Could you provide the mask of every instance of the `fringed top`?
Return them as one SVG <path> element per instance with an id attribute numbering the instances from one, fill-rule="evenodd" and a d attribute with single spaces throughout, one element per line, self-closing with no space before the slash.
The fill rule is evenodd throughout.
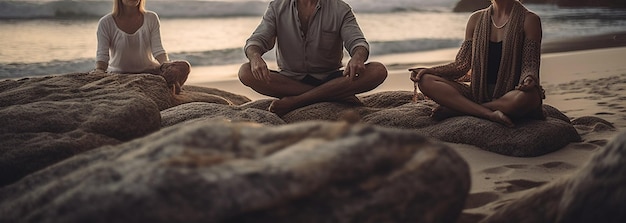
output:
<path id="1" fill-rule="evenodd" d="M 512 90 L 528 76 L 534 79 L 540 91 L 544 92 L 540 85 L 539 73 L 540 61 L 540 43 L 537 41 L 526 39 L 524 32 L 524 24 L 525 16 L 528 11 L 519 1 L 515 1 L 511 14 L 510 21 L 505 28 L 505 34 L 502 43 L 502 56 L 496 83 L 493 95 L 489 95 L 487 78 L 489 45 L 491 28 L 491 17 L 493 10 L 493 5 L 476 13 L 480 13 L 480 20 L 477 22 L 472 40 L 467 40 L 463 42 L 454 62 L 445 65 L 432 68 L 434 74 L 450 80 L 456 80 L 466 75 L 471 68 L 471 91 L 474 101 L 478 103 L 483 103 L 502 96 Z M 542 98 L 546 97 L 542 93 Z"/>

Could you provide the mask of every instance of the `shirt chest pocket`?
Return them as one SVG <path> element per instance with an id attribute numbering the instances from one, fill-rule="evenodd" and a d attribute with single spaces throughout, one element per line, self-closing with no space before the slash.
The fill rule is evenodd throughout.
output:
<path id="1" fill-rule="evenodd" d="M 323 50 L 329 50 L 336 49 L 339 44 L 339 48 L 340 47 L 341 41 L 340 34 L 336 31 L 322 31 L 320 38 L 320 41 L 318 47 Z"/>

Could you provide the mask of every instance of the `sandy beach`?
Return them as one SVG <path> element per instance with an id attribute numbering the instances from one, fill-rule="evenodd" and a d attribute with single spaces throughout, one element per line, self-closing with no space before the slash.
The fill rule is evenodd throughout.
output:
<path id="1" fill-rule="evenodd" d="M 614 38 L 605 35 L 586 39 L 592 49 L 580 50 L 579 44 L 581 40 L 569 40 L 547 43 L 550 52 L 542 54 L 541 81 L 546 91 L 547 97 L 544 103 L 559 109 L 571 119 L 586 116 L 594 116 L 610 121 L 618 131 L 607 131 L 576 128 L 584 141 L 571 144 L 555 152 L 532 158 L 521 158 L 505 156 L 485 151 L 469 145 L 447 143 L 452 147 L 469 163 L 472 181 L 470 193 L 462 216 L 458 222 L 476 222 L 496 209 L 530 191 L 534 188 L 563 177 L 576 171 L 586 163 L 590 156 L 626 127 L 626 65 L 623 61 L 626 51 L 622 33 L 613 34 Z M 389 70 L 389 76 L 381 86 L 366 94 L 385 91 L 413 91 L 413 86 L 408 77 L 407 68 L 444 63 L 453 59 L 457 49 L 445 49 L 436 51 L 371 58 L 386 64 Z M 224 80 L 206 82 L 200 77 L 193 77 L 207 70 L 200 69 L 193 72 L 188 84 L 221 89 L 246 96 L 253 100 L 268 98 L 249 89 L 233 78 L 236 74 L 224 75 Z M 604 41 L 608 38 L 616 41 Z"/>
<path id="2" fill-rule="evenodd" d="M 6 185 L 0 192 L 0 222 L 20 221 L 26 217 L 35 223 L 42 216 L 51 219 L 63 210 L 77 210 L 67 213 L 79 219 L 103 215 L 101 210 L 110 210 L 107 219 L 153 219 L 153 210 L 169 210 L 172 218 L 190 219 L 207 213 L 207 202 L 213 202 L 214 219 L 224 219 L 225 210 L 234 210 L 233 216 L 253 210 L 274 210 L 278 202 L 292 214 L 305 218 L 320 217 L 310 222 L 326 222 L 336 216 L 314 212 L 305 216 L 299 205 L 308 195 L 315 204 L 321 195 L 324 204 L 346 199 L 327 210 L 350 210 L 347 217 L 352 219 L 354 207 L 373 202 L 381 206 L 365 205 L 358 213 L 383 214 L 395 219 L 398 210 L 385 211 L 380 208 L 399 207 L 401 212 L 419 217 L 433 215 L 458 219 L 447 213 L 462 213 L 457 221 L 462 223 L 508 219 L 511 210 L 529 222 L 557 222 L 526 219 L 545 203 L 547 209 L 561 208 L 560 201 L 593 198 L 582 203 L 603 209 L 612 200 L 623 205 L 623 176 L 626 171 L 602 170 L 599 175 L 574 173 L 595 173 L 595 167 L 611 164 L 621 168 L 626 160 L 613 149 L 626 149 L 621 145 L 606 147 L 626 126 L 626 65 L 622 61 L 626 51 L 626 44 L 608 42 L 606 36 L 589 39 L 591 47 L 605 41 L 607 47 L 587 49 L 569 48 L 571 41 L 549 43 L 556 50 L 542 55 L 541 82 L 547 94 L 544 107 L 549 117 L 545 120 L 520 120 L 514 129 L 472 117 L 454 117 L 440 122 L 428 117 L 434 103 L 426 98 L 411 104 L 413 86 L 407 68 L 433 65 L 448 62 L 456 55 L 456 48 L 370 58 L 385 63 L 390 73 L 383 85 L 360 96 L 366 106 L 348 106 L 338 103 L 317 103 L 281 117 L 264 110 L 270 104 L 270 99 L 244 86 L 235 78 L 236 66 L 195 68 L 181 95 L 173 95 L 162 78 L 151 74 L 126 75 L 77 73 L 37 78 L 2 81 L 3 130 L 1 149 L 7 151 L 0 169 L 0 184 Z M 576 182 L 592 182 L 600 187 L 580 193 L 559 186 L 573 182 L 568 176 L 575 176 Z M 448 212 L 431 204 L 450 201 Z M 606 162 L 586 162 L 601 152 Z M 186 210 L 193 214 L 180 214 L 180 206 L 196 205 Z M 422 205 L 423 209 L 405 209 L 407 203 Z M 217 81 L 207 81 L 207 74 L 222 75 Z M 407 222 L 399 220 L 372 220 L 376 222 Z M 343 188 L 355 188 L 347 197 Z M 231 207 L 248 205 L 255 209 Z M 621 211 L 622 206 L 607 209 Z M 615 187 L 607 189 L 607 181 Z M 231 203 L 240 194 L 243 198 Z M 336 185 L 322 189 L 324 184 Z M 254 214 L 241 217 L 256 218 Z M 258 192 L 260 197 L 248 195 Z M 550 196 L 563 196 L 560 200 Z M 608 213 L 609 218 L 618 216 Z"/>

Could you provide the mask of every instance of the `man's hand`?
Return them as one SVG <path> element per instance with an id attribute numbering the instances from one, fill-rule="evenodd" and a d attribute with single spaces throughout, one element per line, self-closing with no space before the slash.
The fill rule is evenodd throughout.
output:
<path id="1" fill-rule="evenodd" d="M 528 76 L 523 80 L 522 84 L 518 85 L 515 89 L 522 91 L 527 91 L 531 89 L 536 87 L 537 85 L 533 77 Z"/>
<path id="2" fill-rule="evenodd" d="M 267 82 L 270 80 L 270 73 L 266 63 L 262 58 L 258 57 L 259 58 L 250 59 L 250 65 L 252 74 L 255 79 L 260 80 Z"/>
<path id="3" fill-rule="evenodd" d="M 361 75 L 365 70 L 365 62 L 368 58 L 369 54 L 368 50 L 364 47 L 363 46 L 359 46 L 355 48 L 351 58 L 346 66 L 346 68 L 342 74 L 353 81 Z"/>
<path id="4" fill-rule="evenodd" d="M 359 77 L 359 75 L 363 73 L 365 70 L 365 66 L 364 61 L 360 60 L 356 58 L 351 58 L 348 63 L 345 70 L 344 69 L 343 75 L 352 80 Z"/>
<path id="5" fill-rule="evenodd" d="M 246 49 L 246 56 L 249 60 L 249 62 L 251 69 L 252 74 L 255 79 L 264 81 L 265 82 L 269 82 L 270 80 L 270 74 L 269 70 L 265 61 L 262 57 L 262 53 L 260 48 L 257 46 L 251 46 Z"/>

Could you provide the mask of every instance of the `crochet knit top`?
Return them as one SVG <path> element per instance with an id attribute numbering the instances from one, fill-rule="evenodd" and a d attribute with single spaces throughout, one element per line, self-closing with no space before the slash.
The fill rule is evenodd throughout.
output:
<path id="1" fill-rule="evenodd" d="M 539 41 L 531 40 L 525 38 L 524 29 L 524 24 L 525 16 L 528 11 L 519 1 L 515 1 L 511 14 L 511 18 L 505 29 L 505 34 L 502 43 L 502 55 L 497 76 L 497 82 L 493 91 L 493 95 L 488 94 L 488 83 L 487 79 L 489 46 L 491 27 L 491 18 L 493 6 L 487 8 L 477 12 L 480 18 L 476 25 L 472 39 L 464 41 L 454 61 L 448 64 L 431 68 L 434 74 L 449 80 L 456 80 L 467 75 L 470 70 L 471 80 L 470 88 L 474 101 L 478 103 L 484 103 L 500 97 L 512 90 L 527 77 L 533 78 L 542 95 L 542 98 L 546 98 L 540 85 L 539 73 L 541 45 Z"/>

